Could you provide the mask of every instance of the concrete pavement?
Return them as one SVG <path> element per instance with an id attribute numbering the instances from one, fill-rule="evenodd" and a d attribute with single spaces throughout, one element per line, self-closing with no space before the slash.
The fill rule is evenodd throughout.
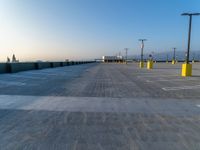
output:
<path id="1" fill-rule="evenodd" d="M 0 149 L 31 149 L 52 150 L 56 149 L 83 150 L 158 150 L 200 150 L 200 88 L 200 67 L 198 63 L 194 64 L 194 76 L 189 78 L 184 78 L 180 76 L 181 64 L 174 65 L 162 63 L 156 63 L 154 70 L 139 69 L 136 63 L 128 64 L 95 64 L 89 64 L 50 69 L 30 71 L 13 74 L 6 74 L 0 75 Z"/>

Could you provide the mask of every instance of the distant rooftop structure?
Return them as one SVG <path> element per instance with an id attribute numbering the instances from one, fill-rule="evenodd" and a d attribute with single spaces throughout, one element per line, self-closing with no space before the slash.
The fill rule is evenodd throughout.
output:
<path id="1" fill-rule="evenodd" d="M 13 54 L 12 59 L 12 63 L 16 63 L 20 61 L 18 59 L 17 61 L 15 54 Z"/>
<path id="2" fill-rule="evenodd" d="M 124 58 L 123 60 L 123 56 L 102 56 L 102 61 L 105 62 L 123 62 Z"/>

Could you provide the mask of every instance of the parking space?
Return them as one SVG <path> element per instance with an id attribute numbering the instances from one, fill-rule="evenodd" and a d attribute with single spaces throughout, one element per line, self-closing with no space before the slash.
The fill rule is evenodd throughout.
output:
<path id="1" fill-rule="evenodd" d="M 172 65 L 170 64 L 160 63 L 156 63 L 153 70 L 142 70 L 145 72 L 138 74 L 136 73 L 138 80 L 148 83 L 148 87 L 149 86 L 155 87 L 154 91 L 156 92 L 157 90 L 162 89 L 167 92 L 168 91 L 183 90 L 183 92 L 185 92 L 184 90 L 188 90 L 187 92 L 191 93 L 190 97 L 192 97 L 192 95 L 195 99 L 195 94 L 198 98 L 198 91 L 200 83 L 200 67 L 198 68 L 199 63 L 192 64 L 195 69 L 194 74 L 193 72 L 193 77 L 181 77 L 180 73 L 181 71 L 181 64 Z M 184 97 L 184 93 L 180 93 L 181 92 L 177 93 L 183 97 Z M 175 68 L 177 69 L 170 69 L 170 67 Z M 174 97 L 176 95 L 175 93 Z"/>

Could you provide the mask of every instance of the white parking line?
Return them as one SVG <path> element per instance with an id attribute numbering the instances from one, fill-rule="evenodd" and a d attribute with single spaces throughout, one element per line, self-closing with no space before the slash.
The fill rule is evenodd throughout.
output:
<path id="1" fill-rule="evenodd" d="M 151 78 L 164 77 L 178 77 L 178 75 L 158 75 L 154 74 L 156 75 L 145 75 L 137 76 L 137 78 Z"/>
<path id="2" fill-rule="evenodd" d="M 61 75 L 66 76 L 64 75 L 68 75 L 72 72 L 63 72 L 65 71 L 61 72 L 47 72 L 42 71 L 38 72 L 30 72 L 26 73 L 28 74 L 32 75 L 30 74 L 35 75 L 45 75 L 56 76 Z"/>
<path id="3" fill-rule="evenodd" d="M 41 77 L 34 77 L 26 75 L 11 75 L 11 77 L 22 78 L 23 78 L 27 79 L 25 78 L 30 79 L 42 79 L 42 80 L 47 78 Z"/>
<path id="4" fill-rule="evenodd" d="M 180 82 L 185 81 L 200 81 L 200 80 L 196 79 L 161 79 L 155 80 L 157 79 L 153 80 L 146 80 L 146 82 L 164 82 L 177 81 L 182 81 Z"/>
<path id="5" fill-rule="evenodd" d="M 155 81 L 163 82 L 176 81 L 197 81 L 197 79 L 159 79 L 161 80 L 157 80 Z"/>
<path id="6" fill-rule="evenodd" d="M 58 73 L 58 74 L 53 73 L 55 74 L 51 73 L 42 73 L 44 72 L 37 73 L 33 73 L 30 72 L 26 74 L 33 75 L 42 75 L 40 76 L 48 75 L 49 77 L 49 75 L 53 76 L 57 76 L 61 74 Z"/>
<path id="7" fill-rule="evenodd" d="M 134 73 L 134 75 L 154 75 L 156 73 L 151 72 L 147 73 L 149 72 L 145 72 L 141 73 Z"/>
<path id="8" fill-rule="evenodd" d="M 195 105 L 198 107 L 200 107 L 200 105 Z"/>
<path id="9" fill-rule="evenodd" d="M 200 87 L 200 85 L 197 85 L 193 86 L 188 86 L 174 87 L 166 87 L 162 88 L 162 90 L 167 91 L 181 90 L 190 89 L 199 89 Z"/>
<path id="10" fill-rule="evenodd" d="M 151 83 L 155 82 L 151 80 L 146 80 L 146 82 Z"/>
<path id="11" fill-rule="evenodd" d="M 6 81 L 0 81 L 0 87 L 11 86 L 22 86 L 26 85 L 26 83 L 20 82 Z"/>

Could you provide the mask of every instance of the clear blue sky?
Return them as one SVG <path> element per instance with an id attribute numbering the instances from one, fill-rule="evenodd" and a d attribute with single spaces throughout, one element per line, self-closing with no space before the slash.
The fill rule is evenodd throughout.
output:
<path id="1" fill-rule="evenodd" d="M 129 53 L 131 55 L 140 53 L 140 45 L 137 38 L 147 38 L 148 40 L 145 44 L 145 52 L 148 53 L 152 51 L 157 52 L 170 51 L 173 46 L 180 50 L 185 51 L 187 46 L 188 18 L 179 15 L 183 12 L 200 12 L 200 0 L 0 0 L 0 61 L 5 60 L 7 56 L 11 56 L 14 52 L 20 60 L 64 60 L 65 58 L 74 59 L 81 59 L 98 58 L 104 55 L 114 55 L 120 51 L 124 53 L 123 48 L 127 47 L 130 48 Z M 192 50 L 200 50 L 200 17 L 193 17 Z"/>

